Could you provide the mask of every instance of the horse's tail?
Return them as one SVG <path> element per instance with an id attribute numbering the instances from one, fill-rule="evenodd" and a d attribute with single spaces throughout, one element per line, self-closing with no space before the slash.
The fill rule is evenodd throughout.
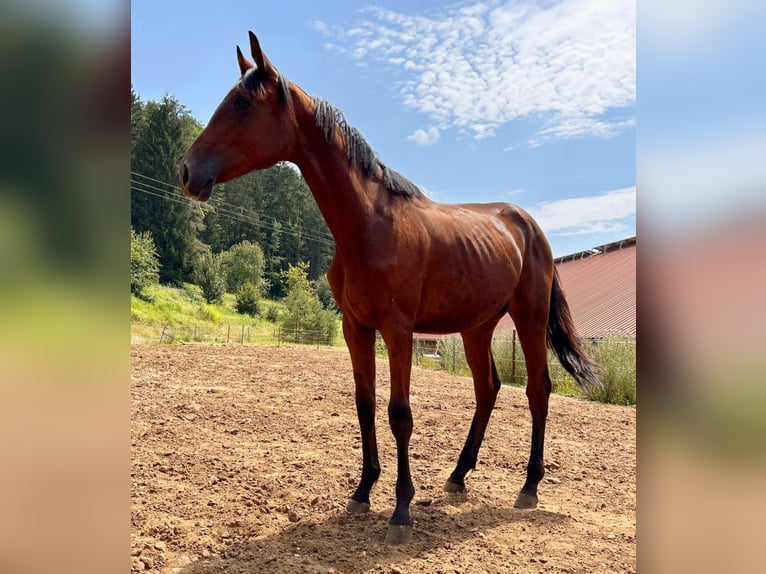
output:
<path id="1" fill-rule="evenodd" d="M 580 345 L 567 301 L 561 288 L 557 270 L 554 269 L 554 274 L 551 292 L 550 307 L 547 328 L 547 344 L 556 354 L 560 362 L 566 371 L 571 374 L 579 385 L 584 388 L 599 387 L 603 386 L 600 366 L 594 360 L 585 353 Z"/>

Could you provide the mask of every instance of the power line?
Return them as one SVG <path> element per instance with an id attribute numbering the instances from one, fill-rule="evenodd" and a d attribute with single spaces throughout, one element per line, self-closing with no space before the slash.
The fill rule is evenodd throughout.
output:
<path id="1" fill-rule="evenodd" d="M 141 178 L 147 180 L 169 187 L 172 191 L 177 191 L 182 193 L 182 189 L 178 186 L 147 176 L 137 172 L 131 171 L 131 174 Z M 237 210 L 245 211 L 243 207 L 239 206 L 223 201 L 215 205 L 216 210 L 222 207 L 230 213 L 237 213 Z M 329 241 L 334 243 L 334 238 L 329 234 L 318 230 L 311 233 L 317 241 Z M 295 224 L 281 220 L 272 216 L 257 213 L 251 211 L 255 217 L 268 219 L 286 226 L 294 226 Z M 158 191 L 162 191 L 166 193 L 169 190 L 162 190 L 150 184 L 142 182 L 136 182 L 142 184 Z M 273 229 L 273 227 L 268 228 Z"/>
<path id="2" fill-rule="evenodd" d="M 280 232 L 301 239 L 306 239 L 330 247 L 335 247 L 334 241 L 320 232 L 312 232 L 304 230 L 300 233 L 291 230 L 296 224 L 281 221 L 269 216 L 264 216 L 238 206 L 223 202 L 214 208 L 217 214 L 222 217 L 274 231 L 277 231 L 274 223 L 286 226 L 278 230 Z M 170 190 L 166 190 L 144 182 L 131 179 L 131 189 L 143 193 L 183 205 L 188 205 L 190 200 L 183 198 L 177 198 L 169 194 Z M 140 176 L 170 187 L 175 191 L 180 191 L 180 188 L 145 176 Z M 260 217 L 267 217 L 275 222 L 260 221 Z"/>
<path id="3" fill-rule="evenodd" d="M 225 209 L 218 209 L 219 215 L 224 218 L 240 222 L 275 231 L 274 226 L 239 213 L 229 211 Z M 332 248 L 336 247 L 334 243 L 315 236 L 308 232 L 297 233 L 289 228 L 295 225 L 290 225 L 289 227 L 278 230 L 281 233 L 292 236 L 298 239 L 304 239 Z M 130 189 L 183 205 L 188 205 L 188 201 L 181 199 L 177 199 L 164 193 L 159 193 L 140 187 L 136 187 L 142 183 L 140 182 L 131 181 L 132 187 Z"/>
<path id="4" fill-rule="evenodd" d="M 269 216 L 265 216 L 232 204 L 222 202 L 214 207 L 224 217 L 275 231 L 275 225 L 261 220 L 263 216 L 287 228 L 286 233 L 299 238 L 299 233 L 289 232 L 289 228 L 295 228 L 296 224 L 282 221 Z M 189 200 L 184 198 L 176 199 L 167 195 L 170 190 L 165 190 L 141 181 L 131 180 L 132 185 L 141 185 L 141 189 L 133 188 L 159 197 L 166 197 L 182 204 L 188 204 Z M 310 240 L 334 247 L 334 240 L 329 236 L 321 232 L 303 231 L 301 235 Z M 169 187 L 174 191 L 181 191 L 179 187 L 143 176 L 141 176 Z M 149 192 L 146 188 L 161 192 L 161 194 Z"/>

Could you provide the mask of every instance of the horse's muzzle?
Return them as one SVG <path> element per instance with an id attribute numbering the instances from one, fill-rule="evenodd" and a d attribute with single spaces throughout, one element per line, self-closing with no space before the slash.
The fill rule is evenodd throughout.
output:
<path id="1" fill-rule="evenodd" d="M 190 171 L 186 162 L 183 162 L 180 171 L 180 180 L 184 194 L 205 203 L 210 197 L 212 193 L 212 189 L 216 178 L 208 177 L 204 175 L 194 177 Z"/>

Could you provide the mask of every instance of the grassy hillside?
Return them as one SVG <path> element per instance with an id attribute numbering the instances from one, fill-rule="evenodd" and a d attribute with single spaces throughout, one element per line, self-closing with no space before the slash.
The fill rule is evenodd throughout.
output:
<path id="1" fill-rule="evenodd" d="M 222 304 L 209 304 L 205 302 L 198 287 L 186 283 L 183 288 L 174 288 L 158 285 L 154 286 L 148 290 L 149 300 L 144 300 L 131 295 L 131 337 L 133 342 L 158 342 L 164 329 L 164 340 L 171 341 L 239 342 L 244 338 L 245 342 L 260 343 L 271 343 L 277 325 L 265 319 L 272 307 L 279 313 L 282 308 L 280 303 L 266 300 L 261 300 L 261 316 L 256 318 L 237 313 L 234 307 L 235 300 L 233 295 L 227 294 Z"/>

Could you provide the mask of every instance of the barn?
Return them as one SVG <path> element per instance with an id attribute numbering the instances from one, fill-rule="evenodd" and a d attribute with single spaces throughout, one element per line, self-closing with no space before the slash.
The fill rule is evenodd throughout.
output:
<path id="1" fill-rule="evenodd" d="M 580 337 L 594 339 L 610 336 L 636 338 L 636 235 L 629 238 L 558 258 L 554 261 Z M 495 330 L 498 335 L 514 329 L 512 320 L 506 315 Z"/>

